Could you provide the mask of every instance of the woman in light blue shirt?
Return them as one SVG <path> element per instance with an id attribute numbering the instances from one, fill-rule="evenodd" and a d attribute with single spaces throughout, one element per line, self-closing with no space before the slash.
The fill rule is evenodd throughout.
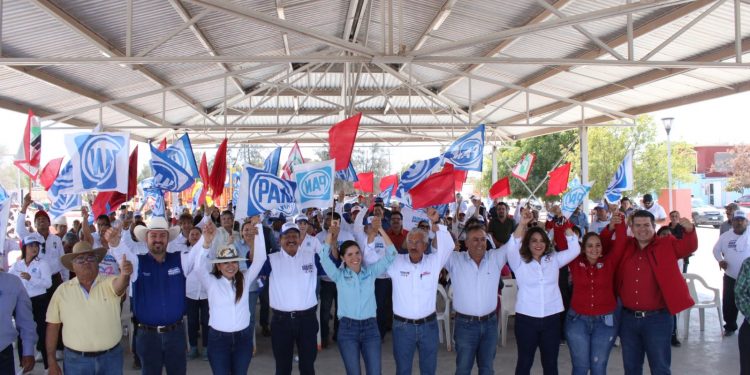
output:
<path id="1" fill-rule="evenodd" d="M 363 265 L 363 254 L 358 244 L 354 241 L 345 241 L 337 253 L 334 249 L 334 256 L 339 254 L 343 264 L 338 269 L 329 256 L 331 244 L 335 244 L 340 228 L 338 220 L 332 222 L 324 245 L 319 254 L 321 264 L 327 275 L 336 283 L 338 295 L 337 304 L 337 314 L 340 321 L 337 339 L 340 352 L 348 375 L 357 375 L 361 374 L 360 363 L 360 353 L 364 360 L 366 373 L 376 375 L 381 374 L 381 339 L 376 320 L 375 281 L 377 276 L 383 273 L 394 260 L 397 253 L 395 247 L 386 233 L 382 228 L 379 220 L 374 220 L 372 225 L 382 237 L 386 245 L 386 254 L 377 262 L 369 266 Z"/>

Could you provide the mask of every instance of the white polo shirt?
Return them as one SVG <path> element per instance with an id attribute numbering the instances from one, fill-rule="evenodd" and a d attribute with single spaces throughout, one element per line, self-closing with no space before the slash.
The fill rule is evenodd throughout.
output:
<path id="1" fill-rule="evenodd" d="M 315 261 L 315 252 L 300 247 L 295 256 L 291 256 L 284 250 L 268 255 L 268 262 L 271 268 L 269 279 L 270 285 L 269 293 L 270 301 L 270 306 L 274 309 L 286 312 L 308 310 L 317 304 L 316 292 L 318 273 Z"/>
<path id="2" fill-rule="evenodd" d="M 34 297 L 45 294 L 47 289 L 52 286 L 51 274 L 48 265 L 36 258 L 27 266 L 25 260 L 20 259 L 11 266 L 9 273 L 17 276 L 20 278 L 21 273 L 25 272 L 30 275 L 30 279 L 28 280 L 21 278 L 22 283 L 29 297 Z"/>
<path id="3" fill-rule="evenodd" d="M 549 254 L 541 257 L 540 262 L 532 259 L 528 264 L 522 259 L 519 252 L 521 243 L 514 240 L 512 246 L 507 247 L 507 256 L 509 265 L 515 274 L 517 280 L 518 292 L 516 306 L 516 312 L 528 316 L 538 318 L 546 317 L 564 311 L 562 297 L 558 285 L 559 269 L 564 267 L 580 254 L 580 247 L 577 236 L 567 236 L 568 250 L 560 252 L 553 251 Z"/>
<path id="4" fill-rule="evenodd" d="M 422 319 L 435 312 L 437 287 L 440 272 L 453 251 L 454 243 L 450 234 L 444 225 L 439 225 L 439 231 L 437 232 L 438 248 L 429 254 L 424 254 L 420 262 L 412 264 L 408 254 L 399 254 L 389 268 L 387 272 L 392 279 L 393 289 L 392 297 L 394 314 L 407 319 Z"/>
<path id="5" fill-rule="evenodd" d="M 211 265 L 206 255 L 217 253 L 215 248 L 204 249 L 202 238 L 191 250 L 191 255 L 195 264 L 192 272 L 187 274 L 188 279 L 195 274 L 201 284 L 207 291 L 209 310 L 209 326 L 216 330 L 223 332 L 238 332 L 250 326 L 251 314 L 249 307 L 249 286 L 257 277 L 266 260 L 266 254 L 261 224 L 258 224 L 259 234 L 255 238 L 254 245 L 256 258 L 249 268 L 243 271 L 243 292 L 239 301 L 236 301 L 236 290 L 232 283 L 226 278 L 222 276 L 218 278 L 210 273 Z"/>
<path id="6" fill-rule="evenodd" d="M 750 244 L 747 243 L 750 239 L 747 229 L 743 235 L 734 234 L 734 230 L 729 230 L 720 236 L 713 249 L 713 254 L 717 261 L 725 260 L 728 264 L 725 270 L 726 275 L 735 279 L 738 277 L 742 264 L 746 258 L 750 257 Z"/>
<path id="7" fill-rule="evenodd" d="M 497 297 L 502 268 L 507 263 L 507 244 L 499 249 L 488 250 L 478 266 L 467 252 L 452 252 L 445 267 L 450 273 L 453 292 L 453 305 L 456 311 L 462 314 L 473 316 L 484 316 L 496 310 L 497 306 Z M 513 235 L 508 243 L 516 241 Z"/>

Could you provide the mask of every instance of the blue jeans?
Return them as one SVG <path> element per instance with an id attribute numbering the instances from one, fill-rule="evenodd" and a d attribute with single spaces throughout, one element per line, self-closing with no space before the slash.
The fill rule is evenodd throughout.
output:
<path id="1" fill-rule="evenodd" d="M 429 322 L 418 324 L 405 323 L 394 318 L 393 325 L 393 352 L 396 364 L 396 373 L 400 375 L 408 375 L 412 374 L 412 367 L 413 357 L 416 349 L 419 349 L 419 362 L 420 374 L 427 375 L 435 374 L 437 365 L 437 355 L 439 340 L 437 320 L 433 320 Z"/>
<path id="2" fill-rule="evenodd" d="M 371 375 L 379 375 L 381 372 L 381 341 L 376 319 L 372 318 L 363 320 L 355 320 L 344 317 L 340 319 L 338 335 L 338 346 L 346 371 L 347 375 L 357 375 L 361 374 L 360 361 L 360 353 L 364 360 L 365 366 L 366 374 Z"/>
<path id="3" fill-rule="evenodd" d="M 88 375 L 118 375 L 123 374 L 123 350 L 119 343 L 112 351 L 96 357 L 84 357 L 67 349 L 64 350 L 64 355 L 63 370 L 65 374 Z"/>
<path id="4" fill-rule="evenodd" d="M 490 375 L 494 374 L 493 362 L 495 357 L 498 337 L 498 328 L 497 315 L 493 315 L 491 318 L 483 322 L 475 321 L 474 322 L 456 315 L 454 332 L 455 346 L 457 355 L 456 360 L 456 375 L 471 374 L 474 362 L 476 361 L 479 375 Z"/>
<path id="5" fill-rule="evenodd" d="M 180 324 L 174 330 L 163 333 L 159 333 L 141 328 L 138 330 L 136 340 L 137 353 L 142 365 L 142 375 L 161 375 L 164 367 L 168 375 L 179 375 L 186 374 L 186 349 L 187 345 L 186 340 L 184 326 Z"/>
<path id="6" fill-rule="evenodd" d="M 572 375 L 588 375 L 590 370 L 591 375 L 602 375 L 606 374 L 608 359 L 617 335 L 617 331 L 613 313 L 602 315 L 579 315 L 571 308 L 566 315 L 565 334 L 571 357 L 573 370 Z"/>
<path id="7" fill-rule="evenodd" d="M 247 374 L 248 369 L 251 361 L 253 348 L 253 342 L 251 336 L 252 331 L 249 326 L 246 328 L 236 332 L 221 332 L 209 327 L 208 336 L 208 357 L 212 373 L 216 375 L 230 375 Z"/>
<path id="8" fill-rule="evenodd" d="M 633 313 L 624 309 L 622 313 L 622 322 L 620 328 L 620 334 L 624 369 L 626 375 L 640 375 L 643 371 L 644 354 L 648 356 L 649 365 L 652 375 L 661 375 L 670 374 L 671 358 L 671 338 L 673 326 L 672 316 L 666 310 L 641 318 L 636 318 Z"/>
<path id="9" fill-rule="evenodd" d="M 537 348 L 539 348 L 544 375 L 558 375 L 557 363 L 561 338 L 561 324 L 560 313 L 541 318 L 533 317 L 517 313 L 516 316 L 514 329 L 517 345 L 517 360 L 515 372 L 516 375 L 525 375 L 530 374 Z"/>

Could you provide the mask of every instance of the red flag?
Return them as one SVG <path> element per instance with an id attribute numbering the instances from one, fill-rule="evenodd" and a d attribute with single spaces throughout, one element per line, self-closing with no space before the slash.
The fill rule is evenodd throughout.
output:
<path id="1" fill-rule="evenodd" d="M 382 192 L 388 188 L 388 187 L 393 185 L 394 187 L 392 191 L 392 196 L 395 196 L 398 186 L 398 174 L 393 174 L 395 175 L 390 175 L 382 177 L 379 184 L 379 188 L 381 192 Z"/>
<path id="2" fill-rule="evenodd" d="M 131 152 L 129 159 L 128 184 L 128 193 L 124 194 L 117 191 L 100 192 L 96 197 L 92 205 L 92 211 L 95 218 L 101 215 L 105 215 L 116 210 L 122 204 L 133 198 L 137 193 L 137 168 L 138 164 L 137 160 L 138 152 L 138 146 Z"/>
<path id="3" fill-rule="evenodd" d="M 49 189 L 56 179 L 59 173 L 63 159 L 62 157 L 60 158 L 52 159 L 45 165 L 40 174 L 40 182 L 45 190 L 50 190 Z"/>
<path id="4" fill-rule="evenodd" d="M 200 193 L 198 204 L 201 205 L 205 204 L 209 180 L 209 173 L 207 163 L 206 155 L 205 152 L 202 156 L 199 169 L 199 175 L 201 179 L 202 183 L 202 187 Z"/>
<path id="5" fill-rule="evenodd" d="M 158 150 L 162 152 L 166 150 L 167 146 L 167 143 L 166 136 L 159 144 L 157 148 L 158 148 Z"/>
<path id="6" fill-rule="evenodd" d="M 216 154 L 209 179 L 209 184 L 212 190 L 212 199 L 217 200 L 223 193 L 227 172 L 226 154 L 227 152 L 227 138 L 225 138 L 220 145 L 216 153 Z"/>
<path id="7" fill-rule="evenodd" d="M 454 168 L 454 175 L 455 191 L 459 192 L 460 191 L 462 190 L 463 185 L 465 182 L 467 178 L 468 170 L 455 170 Z"/>
<path id="8" fill-rule="evenodd" d="M 511 195 L 511 191 L 509 178 L 507 176 L 495 182 L 492 186 L 489 191 L 490 198 L 494 200 L 494 199 Z"/>
<path id="9" fill-rule="evenodd" d="M 455 200 L 454 193 L 455 182 L 453 166 L 447 163 L 443 170 L 430 176 L 414 187 L 409 191 L 412 201 L 412 208 L 417 209 L 439 204 L 450 203 Z"/>
<path id="10" fill-rule="evenodd" d="M 346 170 L 349 165 L 362 113 L 358 114 L 342 121 L 330 128 L 329 133 L 329 155 L 330 159 L 335 159 L 335 171 Z"/>
<path id="11" fill-rule="evenodd" d="M 564 192 L 567 188 L 571 165 L 571 163 L 569 162 L 549 172 L 549 178 L 548 187 L 546 195 L 549 196 L 554 195 L 558 195 Z"/>
<path id="12" fill-rule="evenodd" d="M 373 193 L 374 189 L 374 172 L 365 172 L 363 173 L 358 173 L 357 175 L 358 181 L 353 184 L 355 189 L 365 192 Z"/>

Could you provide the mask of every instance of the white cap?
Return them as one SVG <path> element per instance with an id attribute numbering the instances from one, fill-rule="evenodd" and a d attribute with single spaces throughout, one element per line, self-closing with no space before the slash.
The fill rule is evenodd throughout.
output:
<path id="1" fill-rule="evenodd" d="M 747 218 L 746 214 L 745 212 L 741 210 L 736 210 L 733 215 L 733 219 L 741 218 L 746 220 Z"/>
<path id="2" fill-rule="evenodd" d="M 284 223 L 281 229 L 281 235 L 287 234 L 286 233 L 290 230 L 296 230 L 299 234 L 300 230 L 299 228 L 295 223 L 291 222 Z"/>

